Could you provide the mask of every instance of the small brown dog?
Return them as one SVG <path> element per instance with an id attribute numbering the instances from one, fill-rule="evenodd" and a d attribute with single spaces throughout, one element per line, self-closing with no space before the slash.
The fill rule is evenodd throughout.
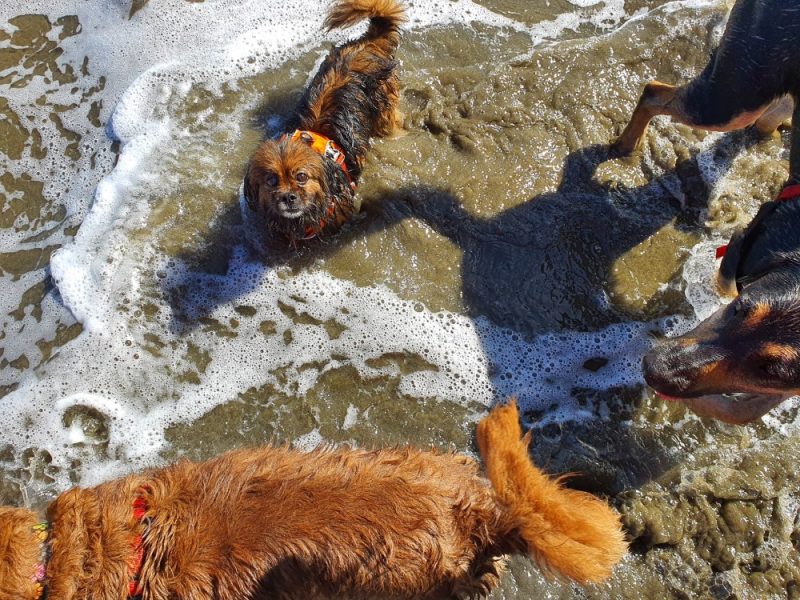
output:
<path id="1" fill-rule="evenodd" d="M 331 50 L 303 96 L 297 112 L 294 132 L 262 143 L 251 158 L 243 186 L 248 207 L 268 230 L 283 235 L 291 244 L 335 231 L 358 211 L 355 195 L 355 185 L 359 178 L 371 136 L 387 136 L 399 127 L 400 115 L 397 110 L 398 84 L 394 55 L 400 39 L 399 26 L 405 19 L 404 10 L 397 0 L 338 0 L 331 8 L 325 24 L 328 29 L 350 26 L 368 17 L 371 21 L 364 36 Z"/>
<path id="2" fill-rule="evenodd" d="M 37 526 L 38 516 L 28 509 L 0 508 L 0 600 L 39 599 L 45 588 L 49 598 L 111 600 L 140 596 L 144 600 L 188 599 L 346 598 L 464 598 L 485 594 L 498 583 L 504 553 L 528 553 L 545 568 L 585 583 L 605 579 L 627 549 L 617 515 L 602 501 L 586 493 L 565 488 L 539 471 L 529 460 L 526 435 L 523 439 L 514 402 L 496 408 L 478 425 L 477 438 L 489 480 L 479 475 L 476 461 L 462 455 L 403 448 L 377 450 L 325 449 L 305 453 L 283 447 L 234 451 L 204 463 L 181 462 L 170 467 L 129 476 L 88 489 L 73 489 L 59 496 L 48 508 L 49 526 Z"/>

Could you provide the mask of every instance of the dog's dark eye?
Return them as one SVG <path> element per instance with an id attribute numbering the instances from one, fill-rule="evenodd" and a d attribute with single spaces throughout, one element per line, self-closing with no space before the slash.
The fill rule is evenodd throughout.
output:
<path id="1" fill-rule="evenodd" d="M 764 361 L 757 365 L 757 367 L 759 372 L 764 375 L 770 375 L 773 370 L 773 363 L 769 361 Z"/>
<path id="2" fill-rule="evenodd" d="M 275 173 L 271 173 L 266 176 L 265 180 L 266 184 L 272 187 L 275 187 L 278 183 L 278 177 Z"/>
<path id="3" fill-rule="evenodd" d="M 302 172 L 298 172 L 295 176 L 295 180 L 300 184 L 304 184 L 308 181 L 308 177 L 306 173 Z"/>

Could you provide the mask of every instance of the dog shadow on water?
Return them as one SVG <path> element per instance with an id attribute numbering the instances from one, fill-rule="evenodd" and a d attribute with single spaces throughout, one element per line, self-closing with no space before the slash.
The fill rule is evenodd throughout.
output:
<path id="1" fill-rule="evenodd" d="M 470 214 L 453 193 L 427 186 L 411 186 L 364 200 L 365 215 L 327 243 L 317 243 L 299 253 L 278 252 L 255 262 L 263 272 L 282 263 L 300 269 L 362 235 L 378 232 L 406 219 L 418 219 L 457 245 L 462 251 L 461 273 L 463 298 L 469 315 L 475 318 L 489 364 L 503 370 L 508 358 L 507 338 L 483 334 L 491 328 L 484 320 L 528 339 L 545 334 L 568 334 L 572 331 L 597 331 L 615 323 L 642 321 L 642 306 L 634 309 L 608 299 L 603 290 L 613 286 L 615 261 L 669 223 L 677 229 L 701 232 L 710 190 L 695 157 L 679 162 L 673 171 L 634 189 L 595 182 L 596 168 L 609 159 L 607 147 L 594 145 L 572 153 L 566 158 L 560 187 L 486 219 Z M 614 358 L 596 356 L 580 367 L 611 383 L 610 389 L 600 391 L 577 385 L 571 391 L 589 411 L 603 404 L 610 408 L 612 419 L 588 419 L 563 427 L 553 419 L 543 419 L 534 432 L 532 451 L 535 460 L 552 472 L 587 473 L 571 480 L 572 487 L 614 493 L 658 476 L 673 465 L 667 434 L 658 439 L 643 430 L 619 425 L 631 418 L 641 402 L 641 390 L 613 384 Z M 191 264 L 224 275 L 242 225 L 216 229 L 205 254 L 181 257 Z M 736 132 L 722 136 L 712 149 L 714 166 L 721 177 L 740 150 L 759 141 L 751 132 Z M 168 296 L 181 331 L 203 322 L 202 314 L 189 317 L 180 304 L 191 292 L 193 274 L 187 280 L 171 289 Z M 252 277 L 237 286 L 220 286 L 228 292 L 212 296 L 215 305 L 229 302 L 258 285 L 259 277 Z M 221 223 L 236 223 L 239 206 L 234 201 L 229 213 L 217 220 Z M 528 420 L 537 421 L 546 414 L 526 414 Z M 516 391 L 510 385 L 496 385 L 502 390 Z M 658 315 L 674 311 L 674 307 L 661 309 Z M 227 259 L 219 249 L 229 248 Z M 571 353 L 568 344 L 562 352 Z"/>

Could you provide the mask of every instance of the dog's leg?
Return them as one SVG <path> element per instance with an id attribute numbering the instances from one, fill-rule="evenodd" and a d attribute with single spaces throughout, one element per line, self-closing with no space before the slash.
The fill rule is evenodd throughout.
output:
<path id="1" fill-rule="evenodd" d="M 408 133 L 404 126 L 405 118 L 405 114 L 396 107 L 395 107 L 393 119 L 393 127 L 392 131 L 388 136 L 392 138 L 397 138 L 405 136 Z"/>
<path id="2" fill-rule="evenodd" d="M 644 90 L 630 121 L 620 137 L 612 145 L 611 152 L 620 155 L 628 155 L 640 146 L 648 124 L 652 117 L 659 115 L 668 115 L 675 121 L 691 127 L 710 131 L 725 132 L 743 128 L 757 122 L 764 116 L 763 128 L 767 128 L 772 125 L 772 120 L 782 115 L 783 107 L 772 98 L 768 97 L 759 104 L 756 99 L 756 110 L 742 110 L 736 99 L 738 93 L 736 89 L 724 90 L 721 86 L 710 83 L 705 77 L 701 77 L 684 86 L 676 87 L 653 81 L 646 85 Z M 766 116 L 774 108 L 775 112 Z"/>
<path id="3" fill-rule="evenodd" d="M 761 134 L 765 136 L 770 135 L 776 131 L 778 127 L 791 118 L 794 110 L 794 99 L 789 95 L 784 95 L 772 102 L 769 107 L 758 119 L 754 124 L 755 129 Z"/>
<path id="4" fill-rule="evenodd" d="M 668 114 L 675 117 L 682 111 L 682 105 L 674 106 L 674 101 L 678 87 L 653 81 L 646 85 L 628 124 L 621 135 L 612 145 L 612 153 L 619 155 L 628 155 L 640 146 L 650 120 L 655 116 L 659 115 Z"/>
<path id="5" fill-rule="evenodd" d="M 395 137 L 403 134 L 403 128 L 404 114 L 400 112 L 398 107 L 399 101 L 399 81 L 395 74 L 394 74 L 381 84 L 381 92 L 386 99 L 386 105 L 377 118 L 375 125 L 375 134 L 381 137 Z"/>

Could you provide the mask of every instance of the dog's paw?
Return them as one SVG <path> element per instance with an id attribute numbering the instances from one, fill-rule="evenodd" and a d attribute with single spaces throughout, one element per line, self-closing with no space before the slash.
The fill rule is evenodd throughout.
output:
<path id="1" fill-rule="evenodd" d="M 632 155 L 641 147 L 640 140 L 635 141 L 632 143 L 622 136 L 620 136 L 608 145 L 608 154 L 609 158 L 624 158 Z"/>

